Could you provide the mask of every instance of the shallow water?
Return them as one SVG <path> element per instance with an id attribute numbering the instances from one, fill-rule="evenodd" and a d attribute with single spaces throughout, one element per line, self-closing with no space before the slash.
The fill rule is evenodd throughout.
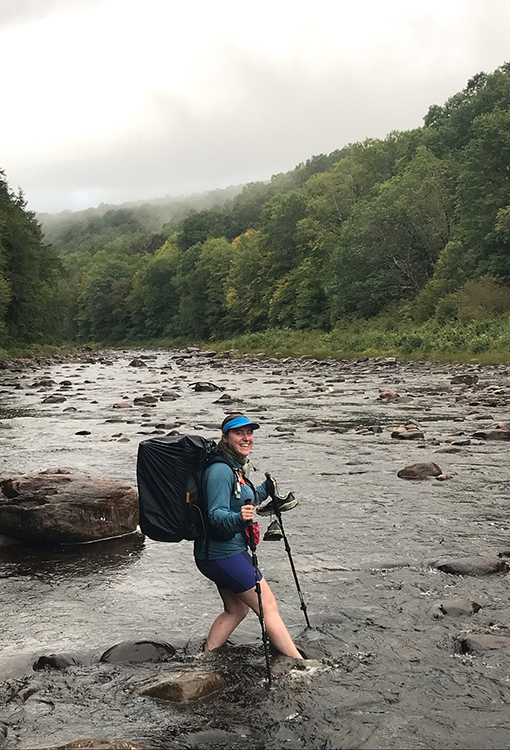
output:
<path id="1" fill-rule="evenodd" d="M 510 549 L 508 500 L 510 485 L 508 442 L 472 440 L 467 447 L 450 446 L 448 436 L 466 437 L 496 421 L 510 419 L 510 377 L 506 368 L 474 368 L 481 379 L 474 388 L 449 383 L 456 368 L 423 363 L 395 366 L 348 362 L 214 360 L 171 352 L 149 352 L 145 368 L 128 366 L 137 353 L 128 350 L 0 371 L 0 478 L 58 466 L 135 484 L 137 444 L 162 425 L 180 424 L 179 431 L 214 437 L 226 412 L 240 408 L 261 423 L 253 453 L 255 483 L 269 470 L 279 479 L 281 495 L 293 490 L 301 504 L 283 517 L 313 628 L 307 632 L 283 543 L 262 542 L 258 560 L 277 597 L 282 615 L 299 646 L 322 666 L 298 673 L 275 661 L 276 685 L 269 693 L 264 686 L 264 661 L 258 620 L 251 614 L 235 633 L 229 648 L 199 663 L 226 675 L 227 689 L 201 703 L 175 707 L 137 696 L 137 688 L 151 677 L 193 661 L 219 608 L 215 588 L 195 571 L 190 543 L 159 544 L 136 535 L 92 545 L 39 550 L 16 547 L 0 547 L 0 589 L 2 601 L 0 719 L 10 727 L 6 747 L 21 750 L 53 746 L 84 737 L 109 737 L 137 742 L 146 747 L 304 748 L 496 748 L 510 745 L 510 647 L 476 656 L 461 654 L 455 637 L 469 631 L 504 632 L 510 623 L 508 576 L 462 577 L 444 574 L 435 567 L 438 562 L 475 555 L 494 557 Z M 179 648 L 175 664 L 116 667 L 97 663 L 98 655 L 117 642 L 127 640 L 164 639 Z M 417 461 L 434 461 L 453 478 L 448 481 L 405 482 L 396 471 Z M 85 664 L 62 672 L 33 673 L 31 665 L 42 653 L 76 654 Z M 474 600 L 483 607 L 473 616 L 435 618 L 437 605 L 454 597 Z M 114 403 L 175 389 L 181 397 L 149 407 L 113 408 Z M 394 440 L 386 426 L 418 422 L 426 437 L 418 441 Z M 240 402 L 227 407 L 216 403 L 223 391 L 195 392 L 191 386 L 201 380 L 214 383 Z M 380 388 L 396 388 L 402 398 L 387 404 L 378 399 Z M 39 692 L 23 702 L 18 693 L 36 680 Z M 66 397 L 63 403 L 43 404 L 43 397 L 59 392 Z M 382 433 L 357 434 L 358 425 L 383 427 Z M 47 377 L 56 383 L 44 391 L 31 385 Z"/>

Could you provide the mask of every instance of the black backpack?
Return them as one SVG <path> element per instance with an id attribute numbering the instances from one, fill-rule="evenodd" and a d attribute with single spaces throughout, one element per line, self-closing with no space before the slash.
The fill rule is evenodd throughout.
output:
<path id="1" fill-rule="evenodd" d="M 142 533 L 155 541 L 174 542 L 199 539 L 231 539 L 233 535 L 212 527 L 208 519 L 206 500 L 202 487 L 202 474 L 211 463 L 220 462 L 227 463 L 234 472 L 238 471 L 229 460 L 227 455 L 218 447 L 214 440 L 194 435 L 177 435 L 151 438 L 143 441 L 139 444 L 137 462 L 137 474 L 139 505 L 139 523 Z"/>

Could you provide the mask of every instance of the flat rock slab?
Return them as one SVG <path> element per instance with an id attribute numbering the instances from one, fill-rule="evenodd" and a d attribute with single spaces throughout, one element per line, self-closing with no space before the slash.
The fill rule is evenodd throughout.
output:
<path id="1" fill-rule="evenodd" d="M 510 636 L 477 634 L 472 634 L 460 637 L 457 640 L 460 646 L 462 653 L 482 653 L 491 650 L 496 650 L 510 648 Z"/>
<path id="2" fill-rule="evenodd" d="M 84 474 L 75 474 L 58 469 L 31 475 L 18 476 L 0 480 L 0 527 L 6 536 L 32 543 L 75 543 L 93 541 L 135 532 L 138 524 L 138 496 L 135 490 L 120 482 L 103 478 L 94 479 Z"/>
<path id="3" fill-rule="evenodd" d="M 498 573 L 507 573 L 510 569 L 509 565 L 503 560 L 499 558 L 493 558 L 474 557 L 455 560 L 437 565 L 437 569 L 448 574 L 470 576 L 483 576 Z"/>
<path id="4" fill-rule="evenodd" d="M 139 695 L 145 695 L 167 701 L 179 703 L 198 700 L 215 692 L 222 689 L 225 685 L 225 680 L 220 674 L 212 672 L 200 671 L 184 672 L 176 673 L 170 677 L 141 689 Z"/>

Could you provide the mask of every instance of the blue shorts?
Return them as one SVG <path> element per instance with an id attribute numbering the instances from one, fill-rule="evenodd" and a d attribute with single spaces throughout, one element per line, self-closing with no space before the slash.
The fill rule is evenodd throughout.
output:
<path id="1" fill-rule="evenodd" d="M 241 593 L 255 587 L 255 573 L 252 558 L 246 550 L 238 554 L 230 557 L 210 560 L 202 560 L 195 558 L 196 565 L 202 574 L 211 580 L 221 589 L 228 589 L 237 594 Z M 258 579 L 260 582 L 262 575 L 257 568 Z"/>

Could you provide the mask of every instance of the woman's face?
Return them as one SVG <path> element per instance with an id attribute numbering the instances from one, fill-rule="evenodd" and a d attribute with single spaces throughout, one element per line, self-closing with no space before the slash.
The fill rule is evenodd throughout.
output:
<path id="1" fill-rule="evenodd" d="M 252 447 L 254 439 L 252 427 L 245 426 L 229 430 L 226 434 L 225 437 L 226 442 L 232 450 L 245 457 L 248 457 Z"/>

